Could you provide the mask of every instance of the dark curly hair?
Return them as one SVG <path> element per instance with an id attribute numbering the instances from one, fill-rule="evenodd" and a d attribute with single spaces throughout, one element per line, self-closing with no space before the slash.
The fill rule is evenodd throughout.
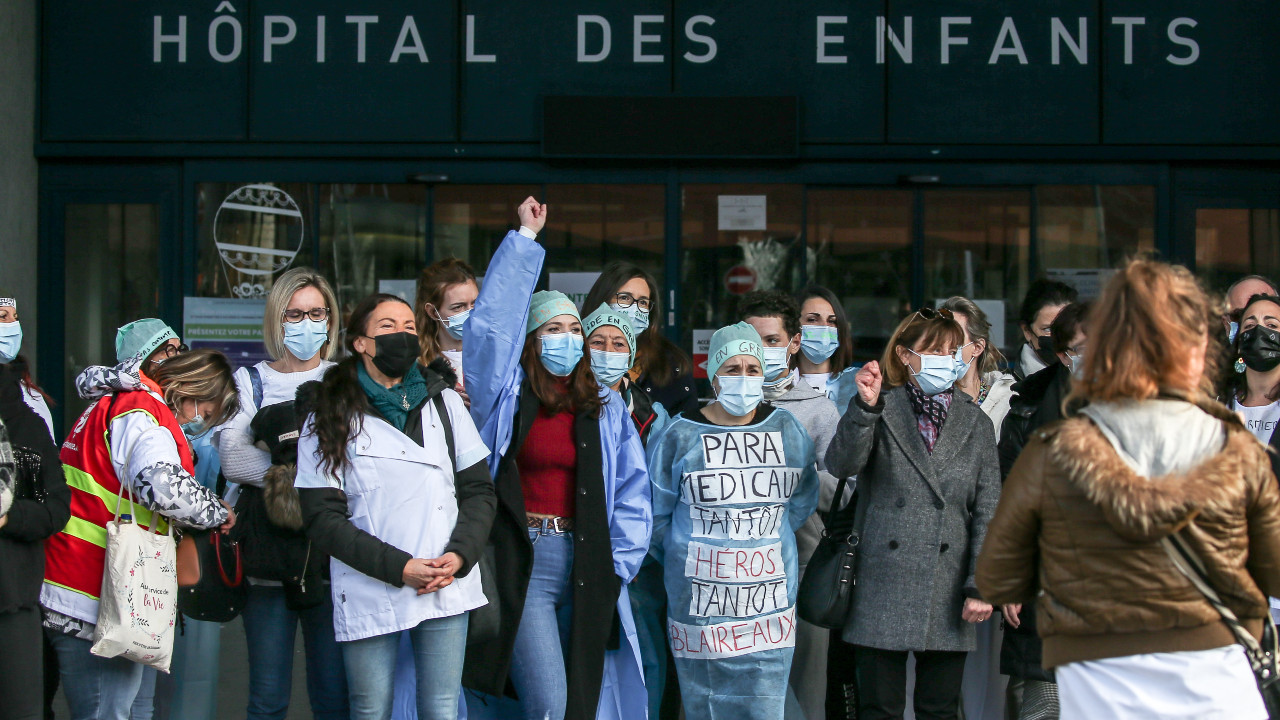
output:
<path id="1" fill-rule="evenodd" d="M 752 291 L 742 296 L 738 303 L 737 312 L 738 317 L 743 320 L 749 317 L 776 317 L 782 320 L 783 328 L 789 337 L 800 333 L 800 306 L 796 299 L 784 291 L 773 289 Z"/>

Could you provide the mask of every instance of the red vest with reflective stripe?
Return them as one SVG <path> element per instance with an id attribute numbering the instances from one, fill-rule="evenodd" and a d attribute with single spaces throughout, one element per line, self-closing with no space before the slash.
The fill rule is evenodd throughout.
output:
<path id="1" fill-rule="evenodd" d="M 194 462 L 189 444 L 173 413 L 156 393 L 145 391 L 127 391 L 115 394 L 114 406 L 110 395 L 101 398 L 82 415 L 72 433 L 63 444 L 60 455 L 71 494 L 71 518 L 63 530 L 46 541 L 46 561 L 45 582 L 96 600 L 100 593 L 105 565 L 106 524 L 114 518 L 120 483 L 112 463 L 106 432 L 112 420 L 133 412 L 145 413 L 172 434 L 176 443 L 182 467 L 189 473 L 194 474 Z M 121 514 L 134 514 L 134 520 L 144 527 L 150 528 L 154 513 L 136 503 L 131 511 L 127 493 L 120 508 Z M 144 377 L 144 381 L 153 391 L 157 389 L 153 382 Z M 161 518 L 161 532 L 168 528 Z"/>

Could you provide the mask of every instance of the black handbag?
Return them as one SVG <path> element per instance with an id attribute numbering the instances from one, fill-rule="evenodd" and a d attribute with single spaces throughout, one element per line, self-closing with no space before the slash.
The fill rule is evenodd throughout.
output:
<path id="1" fill-rule="evenodd" d="M 178 610 L 189 619 L 212 622 L 227 622 L 238 616 L 245 606 L 247 594 L 239 545 L 219 529 L 187 531 L 178 546 L 177 552 Z"/>
<path id="2" fill-rule="evenodd" d="M 855 526 L 855 518 L 858 499 L 856 493 L 846 508 L 839 507 L 847 481 L 843 478 L 838 483 L 831 507 L 823 516 L 824 528 L 818 545 L 808 563 L 798 589 L 796 605 L 797 615 L 806 622 L 824 628 L 832 629 L 841 628 L 846 624 L 852 605 L 856 579 L 856 553 L 860 538 Z"/>
<path id="3" fill-rule="evenodd" d="M 1162 543 L 1177 569 L 1188 578 L 1218 612 L 1239 643 L 1243 647 L 1258 685 L 1260 693 L 1270 720 L 1280 720 L 1280 667 L 1277 662 L 1280 655 L 1276 626 L 1269 611 L 1264 620 L 1263 636 L 1260 642 L 1245 628 L 1234 613 L 1221 599 L 1210 583 L 1206 569 L 1199 557 L 1180 534 L 1176 533 L 1164 539 Z"/>

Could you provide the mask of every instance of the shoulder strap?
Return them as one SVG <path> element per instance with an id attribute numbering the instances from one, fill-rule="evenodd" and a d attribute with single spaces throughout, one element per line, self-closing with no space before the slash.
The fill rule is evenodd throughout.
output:
<path id="1" fill-rule="evenodd" d="M 260 410 L 264 396 L 261 375 L 259 370 L 256 365 L 252 365 L 247 368 L 251 384 L 255 411 Z"/>
<path id="2" fill-rule="evenodd" d="M 457 472 L 457 463 L 455 449 L 455 441 L 452 426 L 445 402 L 444 403 L 443 394 L 439 393 L 432 398 L 433 402 L 441 421 L 451 464 L 455 473 Z"/>
<path id="3" fill-rule="evenodd" d="M 1272 682 L 1276 679 L 1276 659 L 1275 652 L 1276 632 L 1274 622 L 1268 612 L 1264 622 L 1264 648 L 1244 627 L 1235 614 L 1224 602 L 1210 583 L 1204 564 L 1180 533 L 1174 533 L 1160 541 L 1174 565 L 1212 605 L 1236 638 L 1237 642 L 1245 648 L 1255 672 L 1259 673 L 1259 664 L 1268 663 Z"/>

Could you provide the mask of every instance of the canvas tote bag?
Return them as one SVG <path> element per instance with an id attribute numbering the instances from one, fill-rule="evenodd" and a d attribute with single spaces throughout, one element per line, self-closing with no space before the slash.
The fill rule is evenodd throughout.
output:
<path id="1" fill-rule="evenodd" d="M 167 673 L 171 663 L 177 605 L 176 551 L 170 522 L 168 531 L 163 535 L 154 530 L 144 530 L 136 521 L 133 489 L 122 482 L 114 519 L 107 524 L 106 558 L 97 619 L 91 653 L 104 658 L 123 657 Z M 120 511 L 125 492 L 129 494 L 130 514 L 122 517 Z M 153 525 L 159 526 L 159 514 L 155 512 Z"/>

